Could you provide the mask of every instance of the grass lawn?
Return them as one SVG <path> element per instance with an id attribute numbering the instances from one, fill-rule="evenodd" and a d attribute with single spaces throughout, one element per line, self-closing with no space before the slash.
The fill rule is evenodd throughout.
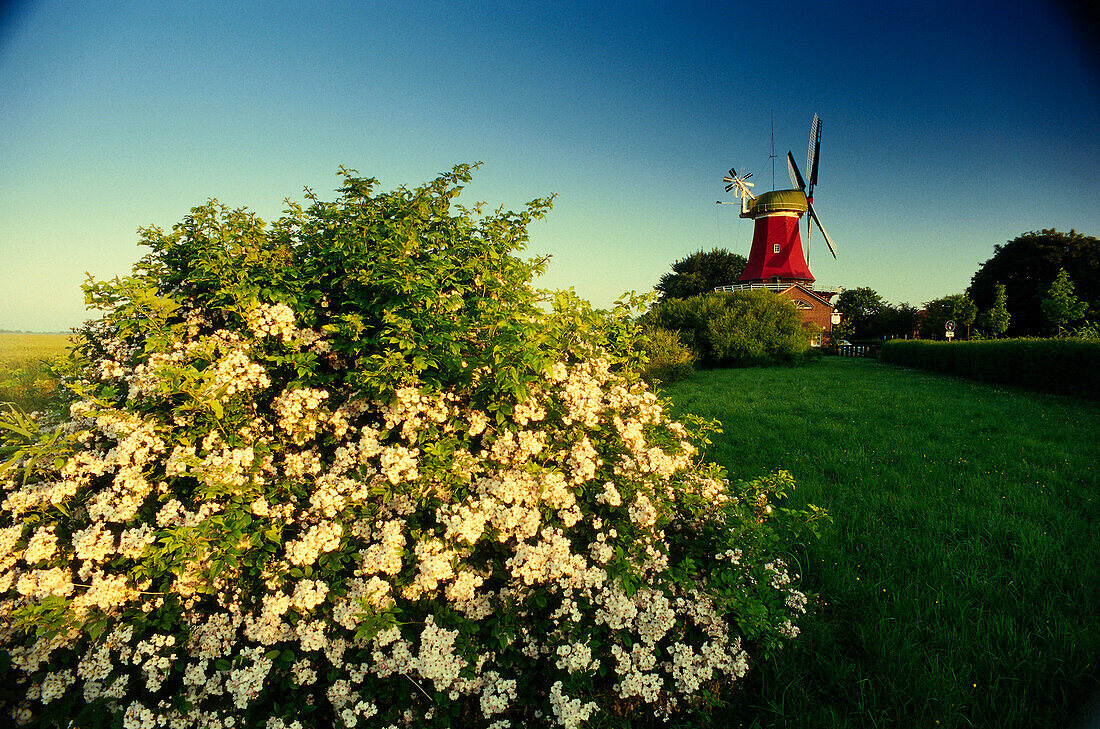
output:
<path id="1" fill-rule="evenodd" d="M 795 547 L 807 587 L 824 599 L 815 614 L 803 622 L 803 633 L 780 658 L 758 664 L 717 726 L 808 727 L 1080 727 L 1090 703 L 1100 697 L 1100 404 L 991 386 L 883 365 L 869 360 L 827 358 L 808 366 L 708 371 L 666 388 L 678 410 L 720 419 L 725 426 L 707 455 L 740 479 L 786 468 L 798 482 L 791 503 L 824 506 L 834 519 L 821 541 Z"/>
<path id="2" fill-rule="evenodd" d="M 49 362 L 64 354 L 70 342 L 69 334 L 46 334 L 0 333 L 0 402 L 14 402 L 27 410 L 39 409 L 44 406 L 57 383 L 49 369 Z"/>

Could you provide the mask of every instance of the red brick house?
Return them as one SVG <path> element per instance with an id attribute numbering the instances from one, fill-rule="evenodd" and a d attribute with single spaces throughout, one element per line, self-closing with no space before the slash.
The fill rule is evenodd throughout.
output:
<path id="1" fill-rule="evenodd" d="M 811 338 L 811 345 L 816 347 L 831 343 L 832 320 L 834 311 L 830 301 L 836 292 L 829 292 L 817 291 L 801 283 L 795 283 L 776 293 L 793 301 L 802 321 L 804 327 L 815 331 Z"/>

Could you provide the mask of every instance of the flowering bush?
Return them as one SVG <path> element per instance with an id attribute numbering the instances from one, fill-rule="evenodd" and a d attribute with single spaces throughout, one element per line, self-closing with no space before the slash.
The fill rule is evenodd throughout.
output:
<path id="1" fill-rule="evenodd" d="M 87 301 L 105 314 L 81 330 L 62 412 L 53 422 L 10 419 L 0 519 L 0 700 L 18 724 L 141 727 L 472 726 L 579 725 L 605 717 L 665 716 L 705 706 L 748 669 L 748 648 L 768 651 L 799 632 L 793 621 L 807 607 L 778 551 L 788 530 L 820 515 L 772 509 L 790 477 L 735 484 L 696 456 L 710 425 L 673 422 L 637 374 L 641 365 L 629 303 L 602 315 L 567 293 L 540 295 L 530 284 L 545 262 L 519 260 L 529 222 L 544 215 L 551 200 L 535 200 L 522 212 L 487 215 L 453 204 L 472 168 L 461 166 L 421 187 L 376 194 L 374 181 L 345 170 L 338 201 L 294 205 L 273 225 L 213 202 L 195 209 L 170 232 L 142 230 L 149 252 L 126 278 L 86 285 Z"/>

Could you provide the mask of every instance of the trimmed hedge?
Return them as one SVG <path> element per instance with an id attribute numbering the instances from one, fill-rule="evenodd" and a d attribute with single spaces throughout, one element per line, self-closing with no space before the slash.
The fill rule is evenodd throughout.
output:
<path id="1" fill-rule="evenodd" d="M 920 340 L 895 340 L 884 343 L 880 359 L 886 363 L 949 374 L 984 382 L 1012 385 L 1050 392 L 1094 398 L 1100 397 L 1100 341 L 1025 338 L 961 342 L 935 342 Z"/>

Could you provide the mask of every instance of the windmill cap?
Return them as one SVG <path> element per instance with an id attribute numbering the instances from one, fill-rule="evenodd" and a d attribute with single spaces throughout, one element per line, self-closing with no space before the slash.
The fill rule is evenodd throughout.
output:
<path id="1" fill-rule="evenodd" d="M 751 201 L 745 217 L 753 217 L 776 212 L 788 212 L 805 213 L 808 209 L 808 202 L 805 193 L 797 189 L 779 190 L 762 193 Z"/>

